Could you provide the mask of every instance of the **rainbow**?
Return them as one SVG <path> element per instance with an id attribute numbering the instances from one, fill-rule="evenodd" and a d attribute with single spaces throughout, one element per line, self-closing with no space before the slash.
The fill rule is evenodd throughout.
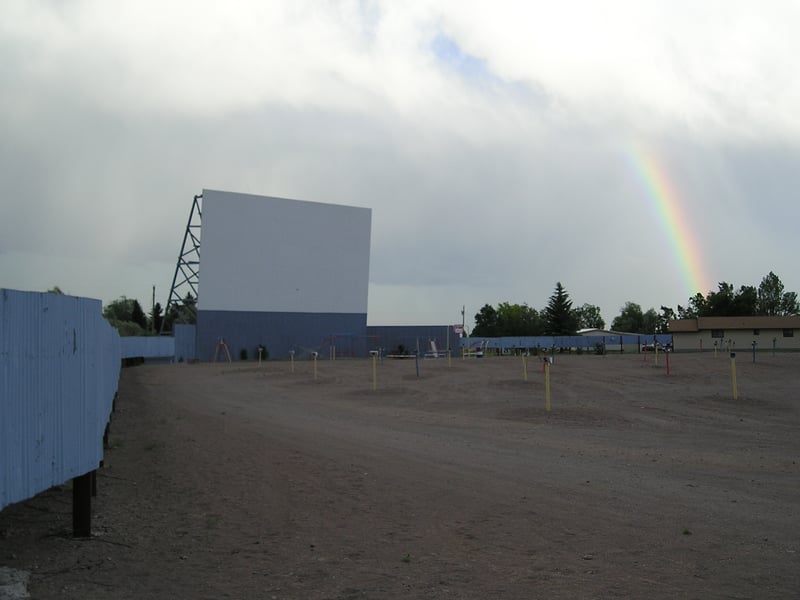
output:
<path id="1" fill-rule="evenodd" d="M 666 170 L 653 154 L 638 146 L 632 146 L 626 154 L 630 164 L 645 191 L 668 240 L 677 265 L 685 281 L 688 298 L 699 292 L 705 296 L 710 289 L 710 281 L 705 266 L 701 250 L 682 205 L 681 199 Z"/>

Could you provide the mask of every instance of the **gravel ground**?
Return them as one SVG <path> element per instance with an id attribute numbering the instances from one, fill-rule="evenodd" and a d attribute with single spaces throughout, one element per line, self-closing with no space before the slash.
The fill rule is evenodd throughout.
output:
<path id="1" fill-rule="evenodd" d="M 287 598 L 322 599 L 449 598 L 797 598 L 800 588 L 800 354 L 740 356 L 737 364 L 738 400 L 733 401 L 730 359 L 709 353 L 671 355 L 671 374 L 640 355 L 558 355 L 550 371 L 552 411 L 546 411 L 543 362 L 529 357 L 525 381 L 522 357 L 422 360 L 417 378 L 414 361 L 386 359 L 374 368 L 370 360 L 319 361 L 315 379 L 312 361 L 285 362 L 148 366 L 124 369 L 104 468 L 99 471 L 91 539 L 71 538 L 71 492 L 69 483 L 0 512 L 0 565 L 29 572 L 33 598 Z"/>

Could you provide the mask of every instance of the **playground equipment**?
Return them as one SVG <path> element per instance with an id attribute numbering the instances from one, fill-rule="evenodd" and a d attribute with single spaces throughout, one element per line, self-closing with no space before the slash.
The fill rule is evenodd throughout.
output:
<path id="1" fill-rule="evenodd" d="M 317 347 L 309 347 L 303 346 L 299 344 L 294 344 L 295 347 L 299 349 L 301 355 L 304 355 L 310 358 L 314 356 L 318 356 L 322 354 L 322 349 L 326 346 L 324 339 L 322 343 Z M 290 354 L 293 358 L 295 351 L 290 349 Z"/>
<path id="2" fill-rule="evenodd" d="M 329 346 L 329 360 L 335 360 L 338 358 L 354 358 L 358 356 L 368 356 L 371 350 L 378 347 L 380 342 L 379 336 L 368 336 L 351 333 L 335 333 L 323 339 L 320 349 L 326 346 Z"/>
<path id="3" fill-rule="evenodd" d="M 424 354 L 424 358 L 443 358 L 447 357 L 448 353 L 444 351 L 439 350 L 437 344 L 436 340 L 430 338 L 429 343 L 429 351 Z"/>
<path id="4" fill-rule="evenodd" d="M 224 356 L 227 357 L 228 363 L 232 362 L 231 356 L 228 347 L 223 338 L 218 338 L 216 343 L 213 357 L 213 361 L 217 362 L 221 352 L 224 352 Z"/>
<path id="5" fill-rule="evenodd" d="M 475 343 L 470 344 L 462 348 L 462 359 L 469 357 L 482 358 L 484 355 L 489 343 L 489 340 L 480 340 Z"/>

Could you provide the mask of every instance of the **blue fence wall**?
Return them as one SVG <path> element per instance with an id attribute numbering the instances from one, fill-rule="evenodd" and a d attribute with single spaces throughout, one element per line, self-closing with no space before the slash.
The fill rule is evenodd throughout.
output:
<path id="1" fill-rule="evenodd" d="M 239 360 L 243 350 L 251 361 L 258 358 L 258 345 L 264 345 L 270 359 L 287 359 L 291 350 L 297 357 L 305 356 L 314 351 L 327 358 L 330 351 L 332 336 L 339 336 L 343 341 L 345 336 L 365 336 L 367 314 L 331 313 L 300 313 L 199 310 L 197 318 L 197 357 L 203 362 L 217 359 L 228 360 L 218 342 L 223 339 L 232 360 Z"/>
<path id="2" fill-rule="evenodd" d="M 622 335 L 556 336 L 515 337 L 484 338 L 480 337 L 459 338 L 451 327 L 449 331 L 449 344 L 454 356 L 460 354 L 462 348 L 469 349 L 478 348 L 482 345 L 491 350 L 506 351 L 540 348 L 580 348 L 586 351 L 594 351 L 596 344 L 604 344 L 607 351 L 637 351 L 642 344 L 651 344 L 655 341 L 663 346 L 672 343 L 672 334 Z M 446 352 L 448 340 L 448 325 L 437 326 L 367 326 L 367 334 L 371 344 L 380 346 L 388 354 L 402 352 L 413 353 L 419 344 L 420 355 L 432 353 L 431 341 L 435 342 L 437 350 L 441 353 Z"/>
<path id="3" fill-rule="evenodd" d="M 175 355 L 175 338 L 171 337 L 120 337 L 121 358 L 167 358 L 172 359 Z"/>
<path id="4" fill-rule="evenodd" d="M 0 508 L 31 497 L 44 490 L 96 469 L 103 457 L 103 437 L 119 382 L 121 352 L 119 335 L 102 316 L 101 301 L 76 297 L 0 289 Z"/>
<path id="5" fill-rule="evenodd" d="M 448 326 L 444 325 L 410 325 L 408 326 L 367 326 L 367 333 L 371 343 L 382 348 L 386 354 L 399 354 L 416 352 L 418 343 L 421 356 L 431 352 L 431 341 L 435 342 L 437 350 L 444 353 L 447 349 L 448 333 Z M 459 339 L 450 326 L 449 331 L 449 342 L 455 356 L 459 351 Z"/>
<path id="6" fill-rule="evenodd" d="M 565 336 L 508 337 L 492 338 L 462 338 L 460 342 L 462 348 L 476 348 L 483 342 L 488 349 L 509 350 L 543 348 L 580 348 L 592 351 L 598 343 L 604 345 L 607 349 L 612 351 L 630 347 L 636 350 L 643 344 L 651 344 L 655 342 L 664 346 L 672 343 L 672 334 L 654 334 L 636 335 L 617 335 Z"/>
<path id="7" fill-rule="evenodd" d="M 175 324 L 173 329 L 174 339 L 175 360 L 180 362 L 187 361 L 185 362 L 197 360 L 196 341 L 196 329 L 195 325 L 181 324 Z"/>

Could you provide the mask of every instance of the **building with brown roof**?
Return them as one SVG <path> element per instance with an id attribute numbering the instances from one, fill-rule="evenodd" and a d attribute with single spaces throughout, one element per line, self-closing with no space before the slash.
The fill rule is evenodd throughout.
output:
<path id="1" fill-rule="evenodd" d="M 754 341 L 760 349 L 793 350 L 800 350 L 800 316 L 742 316 L 738 317 L 701 317 L 693 319 L 683 319 L 669 321 L 669 332 L 673 337 L 673 343 L 675 351 L 686 350 L 712 350 L 716 347 L 725 350 L 743 350 L 751 349 Z"/>

